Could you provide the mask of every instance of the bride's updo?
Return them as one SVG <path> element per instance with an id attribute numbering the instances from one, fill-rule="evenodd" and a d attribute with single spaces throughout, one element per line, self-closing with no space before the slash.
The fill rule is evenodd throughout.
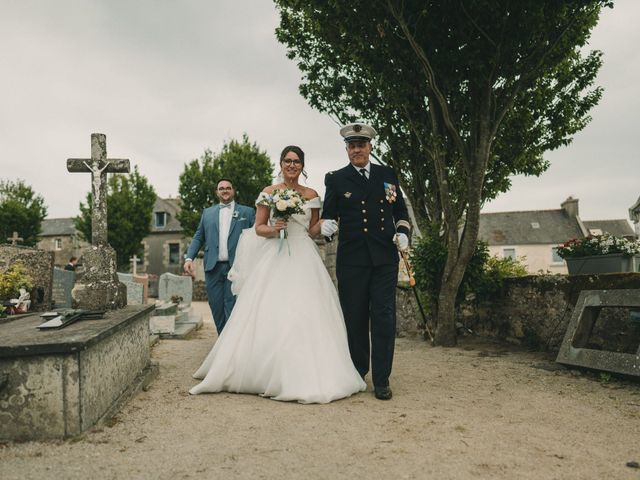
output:
<path id="1" fill-rule="evenodd" d="M 300 147 L 294 145 L 290 145 L 285 147 L 282 151 L 280 155 L 280 166 L 282 172 L 282 163 L 285 157 L 289 152 L 293 152 L 297 154 L 301 162 L 302 168 L 302 174 L 306 181 L 307 177 L 307 174 L 304 169 L 305 163 L 305 155 L 303 151 Z M 282 173 L 278 173 L 278 178 L 282 178 Z"/>

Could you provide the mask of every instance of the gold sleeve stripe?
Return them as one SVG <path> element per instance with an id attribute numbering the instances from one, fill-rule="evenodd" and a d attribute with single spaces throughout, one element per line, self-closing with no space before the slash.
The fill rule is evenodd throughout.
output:
<path id="1" fill-rule="evenodd" d="M 411 230 L 411 225 L 408 221 L 404 220 L 400 220 L 396 222 L 396 228 L 403 227 L 408 228 L 406 229 Z"/>

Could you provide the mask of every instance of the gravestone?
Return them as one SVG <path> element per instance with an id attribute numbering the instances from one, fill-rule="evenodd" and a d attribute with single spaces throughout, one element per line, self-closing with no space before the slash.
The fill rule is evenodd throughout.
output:
<path id="1" fill-rule="evenodd" d="M 85 272 L 72 292 L 74 306 L 93 310 L 122 308 L 127 304 L 126 293 L 126 286 L 119 281 L 116 273 L 116 255 L 114 250 L 107 242 L 107 173 L 126 173 L 130 171 L 128 159 L 107 159 L 106 142 L 106 135 L 94 133 L 91 137 L 91 159 L 67 159 L 67 168 L 68 172 L 91 172 L 92 196 L 92 230 L 91 247 L 83 256 L 83 262 L 85 266 Z"/>
<path id="2" fill-rule="evenodd" d="M 190 306 L 192 301 L 192 291 L 193 293 L 192 278 L 189 276 L 182 276 L 169 273 L 165 273 L 160 276 L 159 283 L 159 292 L 158 297 L 160 301 L 171 302 L 177 297 L 182 298 L 179 302 L 181 305 Z"/>
<path id="3" fill-rule="evenodd" d="M 51 309 L 53 281 L 54 253 L 28 247 L 8 245 L 0 245 L 0 270 L 5 270 L 15 263 L 20 261 L 33 281 L 33 288 L 31 292 L 31 310 L 38 311 Z"/>
<path id="4" fill-rule="evenodd" d="M 72 271 L 61 269 L 57 267 L 53 269 L 53 277 L 52 298 L 55 308 L 71 308 L 72 304 L 72 298 L 71 293 L 75 283 L 76 274 Z"/>
<path id="5" fill-rule="evenodd" d="M 118 272 L 117 274 L 120 281 L 126 285 L 127 289 L 127 299 L 129 305 L 136 304 L 146 304 L 148 299 L 148 277 L 145 275 L 140 275 Z M 134 298 L 129 298 L 130 293 Z"/>
<path id="6" fill-rule="evenodd" d="M 583 290 L 580 294 L 564 337 L 556 362 L 640 377 L 640 324 L 638 324 L 640 307 L 640 289 L 622 289 L 620 290 Z M 621 322 L 620 307 L 625 309 Z M 602 315 L 607 310 L 615 314 Z M 612 329 L 617 336 L 611 338 Z"/>

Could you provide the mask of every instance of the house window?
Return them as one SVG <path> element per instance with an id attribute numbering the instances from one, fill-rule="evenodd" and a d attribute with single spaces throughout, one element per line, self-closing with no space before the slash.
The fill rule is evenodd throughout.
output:
<path id="1" fill-rule="evenodd" d="M 516 253 L 515 248 L 506 248 L 504 249 L 503 250 L 503 257 L 506 258 L 511 258 L 512 260 L 516 260 Z"/>
<path id="2" fill-rule="evenodd" d="M 180 244 L 178 243 L 169 243 L 169 264 L 171 265 L 175 265 L 180 264 Z"/>
<path id="3" fill-rule="evenodd" d="M 558 247 L 553 247 L 552 250 L 552 263 L 561 263 L 564 261 L 563 260 L 558 254 Z"/>
<path id="4" fill-rule="evenodd" d="M 62 250 L 62 240 L 61 238 L 57 238 L 55 239 L 54 240 L 54 246 L 55 250 Z"/>
<path id="5" fill-rule="evenodd" d="M 166 212 L 155 212 L 155 227 L 162 227 L 166 226 Z"/>

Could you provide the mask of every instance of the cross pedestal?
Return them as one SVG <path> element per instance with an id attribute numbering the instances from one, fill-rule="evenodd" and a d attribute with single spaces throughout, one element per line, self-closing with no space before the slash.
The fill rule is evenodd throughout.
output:
<path id="1" fill-rule="evenodd" d="M 91 158 L 83 159 L 71 158 L 67 160 L 67 170 L 73 173 L 78 172 L 91 173 L 92 193 L 92 248 L 83 255 L 83 262 L 86 269 L 85 273 L 72 291 L 73 307 L 95 310 L 107 309 L 111 310 L 121 308 L 127 305 L 126 286 L 118 280 L 115 250 L 108 244 L 107 227 L 107 173 L 128 173 L 130 169 L 128 159 L 108 159 L 106 149 L 106 138 L 104 134 L 92 133 L 91 138 Z"/>

